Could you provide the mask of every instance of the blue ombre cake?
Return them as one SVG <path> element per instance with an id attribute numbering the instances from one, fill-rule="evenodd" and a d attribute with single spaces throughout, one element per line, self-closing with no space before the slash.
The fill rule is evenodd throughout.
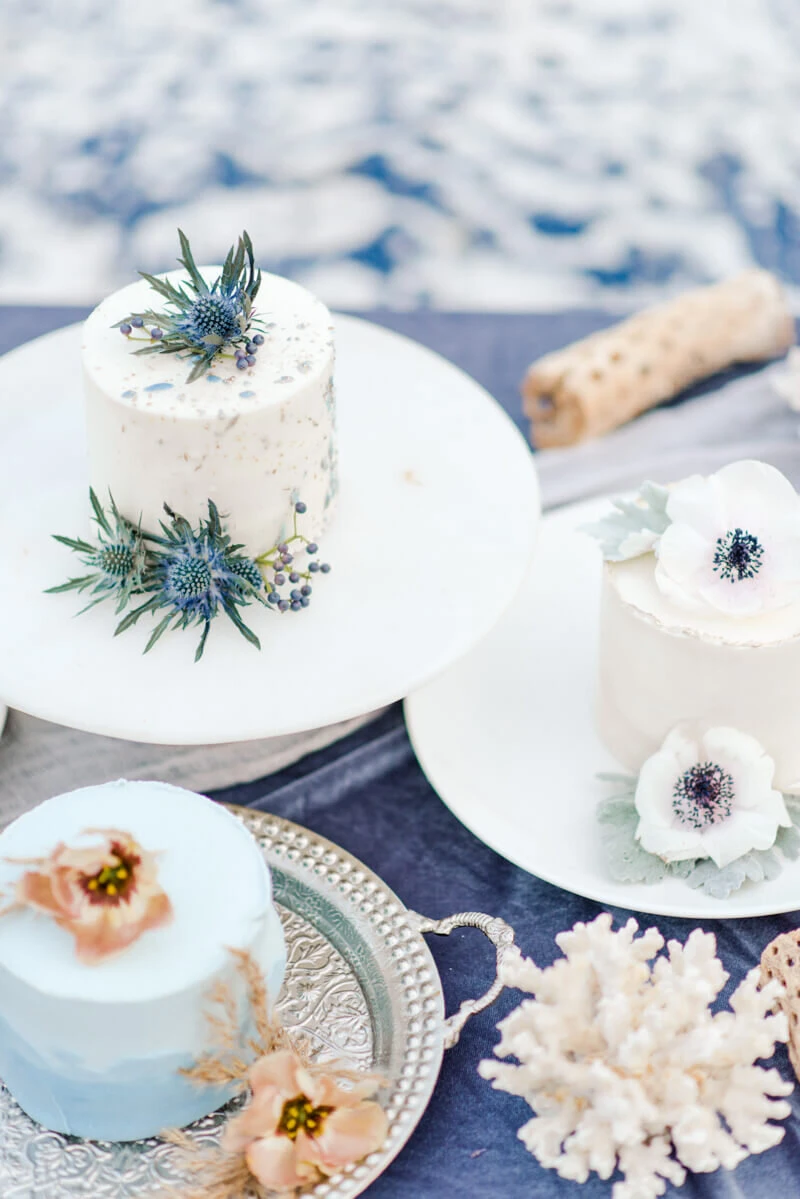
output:
<path id="1" fill-rule="evenodd" d="M 232 1096 L 225 1089 L 197 1086 L 178 1073 L 214 1047 L 206 1019 L 209 989 L 224 979 L 239 998 L 244 1038 L 248 1019 L 242 984 L 228 949 L 246 949 L 263 972 L 272 1001 L 282 984 L 286 955 L 281 924 L 272 900 L 270 873 L 251 835 L 227 810 L 200 796 L 162 783 L 121 781 L 57 796 L 18 819 L 0 835 L 0 892 L 9 896 L 25 867 L 8 859 L 46 858 L 61 841 L 73 847 L 92 829 L 125 829 L 158 860 L 158 882 L 172 905 L 172 922 L 147 930 L 129 947 L 92 965 L 79 960 L 74 937 L 45 913 L 25 907 L 0 916 L 0 1076 L 22 1108 L 37 1122 L 56 1131 L 96 1140 L 126 1141 L 152 1136 L 167 1128 L 185 1126 L 225 1103 Z"/>

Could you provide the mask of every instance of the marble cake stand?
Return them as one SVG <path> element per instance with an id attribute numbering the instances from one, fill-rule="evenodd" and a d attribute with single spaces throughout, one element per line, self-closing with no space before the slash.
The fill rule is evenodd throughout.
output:
<path id="1" fill-rule="evenodd" d="M 137 628 L 115 639 L 112 605 L 102 605 L 77 619 L 80 597 L 44 595 L 44 589 L 75 573 L 80 564 L 49 534 L 81 532 L 88 508 L 78 325 L 63 329 L 16 349 L 0 360 L 0 513 L 3 529 L 0 598 L 0 695 L 10 706 L 52 722 L 103 735 L 155 744 L 215 744 L 273 737 L 333 724 L 400 699 L 453 663 L 489 632 L 514 597 L 531 559 L 539 513 L 539 493 L 533 459 L 523 437 L 497 403 L 472 378 L 409 339 L 354 318 L 337 319 L 337 380 L 342 495 L 334 526 L 321 548 L 333 571 L 316 585 L 313 605 L 297 615 L 248 608 L 247 617 L 263 643 L 259 654 L 223 619 L 215 623 L 202 662 L 193 663 L 197 632 L 172 633 L 144 658 L 147 628 Z"/>

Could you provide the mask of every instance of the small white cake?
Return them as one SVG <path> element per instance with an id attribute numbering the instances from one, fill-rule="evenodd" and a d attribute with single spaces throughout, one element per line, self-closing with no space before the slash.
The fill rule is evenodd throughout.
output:
<path id="1" fill-rule="evenodd" d="M 246 950 L 263 972 L 271 1000 L 277 999 L 287 958 L 281 924 L 272 900 L 270 873 L 255 842 L 243 825 L 224 808 L 198 795 L 160 782 L 116 782 L 59 795 L 19 818 L 0 834 L 0 890 L 8 900 L 26 867 L 12 859 L 42 859 L 61 842 L 74 849 L 97 840 L 91 830 L 121 829 L 129 832 L 146 852 L 156 854 L 158 884 L 172 905 L 171 920 L 143 932 L 130 946 L 91 964 L 78 958 L 74 936 L 47 913 L 23 906 L 0 915 L 0 1076 L 22 1108 L 41 1125 L 60 1132 L 98 1140 L 131 1140 L 155 1135 L 164 1128 L 185 1126 L 226 1102 L 231 1093 L 221 1088 L 197 1086 L 178 1073 L 214 1047 L 207 1020 L 209 988 L 224 979 L 239 1002 L 243 1038 L 249 1032 L 243 985 L 229 949 Z"/>
<path id="2" fill-rule="evenodd" d="M 655 583 L 655 557 L 651 554 L 624 562 L 604 564 L 599 651 L 599 681 L 596 713 L 598 730 L 608 749 L 625 768 L 637 773 L 646 759 L 657 751 L 673 727 L 686 721 L 741 729 L 756 738 L 776 763 L 775 785 L 782 791 L 800 792 L 800 604 L 756 616 L 731 620 L 723 615 L 686 611 L 664 596 Z"/>
<path id="3" fill-rule="evenodd" d="M 800 498 L 786 478 L 765 463 L 745 461 L 731 464 L 710 477 L 693 476 L 666 489 L 647 484 L 634 502 L 619 501 L 615 512 L 590 530 L 603 542 L 605 556 L 599 643 L 598 731 L 609 750 L 627 768 L 636 773 L 678 724 L 732 728 L 757 740 L 775 764 L 775 786 L 785 792 L 800 792 Z"/>
<path id="4" fill-rule="evenodd" d="M 163 301 L 145 280 L 109 295 L 86 320 L 82 349 L 91 484 L 104 504 L 111 492 L 123 516 L 157 534 L 166 503 L 193 524 L 207 515 L 207 500 L 214 500 L 234 541 L 254 557 L 273 547 L 290 530 L 292 503 L 301 499 L 308 509 L 303 531 L 313 540 L 322 535 L 333 514 L 337 489 L 336 413 L 333 380 L 334 351 L 331 315 L 323 304 L 298 284 L 264 273 L 256 303 L 264 338 L 253 366 L 238 370 L 231 353 L 217 357 L 209 371 L 191 383 L 186 382 L 193 362 L 184 354 L 135 355 L 134 350 L 150 342 L 122 336 L 114 325 L 133 313 L 163 306 Z M 178 286 L 186 281 L 186 271 L 174 271 L 163 277 Z M 212 284 L 220 269 L 202 268 L 203 276 Z"/>

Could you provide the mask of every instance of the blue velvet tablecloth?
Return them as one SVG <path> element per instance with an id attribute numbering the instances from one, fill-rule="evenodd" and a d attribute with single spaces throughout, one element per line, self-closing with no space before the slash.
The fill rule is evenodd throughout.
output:
<path id="1" fill-rule="evenodd" d="M 450 814 L 427 782 L 413 756 L 398 705 L 359 732 L 269 778 L 217 793 L 216 798 L 267 810 L 304 825 L 346 848 L 381 876 L 408 906 L 433 918 L 471 909 L 500 915 L 515 928 L 518 945 L 542 967 L 558 956 L 553 937 L 576 921 L 592 919 L 601 908 L 522 872 L 482 844 Z M 517 1140 L 516 1131 L 532 1114 L 524 1101 L 492 1090 L 477 1074 L 478 1061 L 491 1055 L 497 1036 L 494 1024 L 520 1000 L 519 992 L 506 992 L 493 1008 L 470 1021 L 457 1047 L 446 1053 L 439 1083 L 423 1120 L 398 1158 L 368 1192 L 372 1199 L 443 1199 L 578 1198 L 581 1188 L 541 1168 Z M 521 424 L 517 387 L 523 369 L 535 355 L 582 335 L 612 318 L 600 313 L 576 312 L 547 317 L 378 313 L 371 316 L 436 348 L 478 378 Z M 681 1195 L 765 1199 L 775 1194 L 800 1195 L 800 1103 L 796 1100 L 781 1146 L 744 1162 L 736 1172 L 689 1177 Z M 432 940 L 431 946 L 441 974 L 448 1010 L 487 987 L 493 974 L 493 953 L 480 934 L 471 930 Z M 755 964 L 769 939 L 800 924 L 797 913 L 773 918 L 704 923 L 717 937 L 719 955 L 731 975 L 730 989 Z M 77 317 L 77 309 L 0 309 L 0 351 Z M 685 939 L 696 923 L 677 919 L 640 917 L 641 927 L 657 926 L 666 938 Z M 610 1185 L 593 1177 L 581 1190 L 586 1199 L 610 1195 Z M 775 1057 L 784 1077 L 792 1078 L 784 1048 Z M 615 909 L 615 920 L 624 921 L 630 913 Z"/>

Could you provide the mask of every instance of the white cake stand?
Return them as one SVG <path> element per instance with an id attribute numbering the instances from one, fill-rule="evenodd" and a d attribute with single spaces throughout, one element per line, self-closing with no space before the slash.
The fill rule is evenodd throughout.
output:
<path id="1" fill-rule="evenodd" d="M 44 589 L 82 572 L 75 556 L 52 540 L 50 533 L 81 534 L 87 517 L 88 490 L 80 369 L 80 327 L 73 326 L 30 342 L 0 359 L 0 695 L 7 704 L 46 720 L 103 735 L 152 743 L 183 745 L 242 741 L 304 731 L 356 716 L 401 698 L 456 660 L 491 629 L 514 596 L 528 568 L 539 514 L 538 486 L 530 452 L 511 420 L 480 386 L 441 357 L 398 335 L 351 317 L 337 320 L 341 480 L 340 506 L 332 529 L 320 549 L 333 570 L 315 584 L 313 604 L 301 613 L 283 615 L 251 606 L 244 615 L 263 641 L 260 653 L 246 643 L 224 617 L 214 623 L 202 662 L 193 663 L 197 630 L 169 634 L 145 657 L 146 628 L 136 628 L 115 639 L 113 607 L 107 603 L 76 619 L 81 596 L 43 594 Z"/>
<path id="2" fill-rule="evenodd" d="M 621 770 L 594 733 L 593 719 L 601 573 L 600 551 L 577 527 L 608 511 L 608 499 L 566 508 L 543 519 L 534 566 L 510 609 L 485 640 L 436 679 L 405 701 L 406 719 L 415 752 L 428 779 L 455 815 L 479 838 L 509 860 L 545 880 L 604 904 L 649 913 L 692 918 L 738 918 L 792 911 L 800 907 L 800 862 L 787 863 L 777 880 L 749 885 L 720 901 L 694 891 L 678 878 L 647 886 L 615 883 L 607 871 L 595 816 L 596 803 L 610 792 L 596 777 L 597 772 Z"/>

